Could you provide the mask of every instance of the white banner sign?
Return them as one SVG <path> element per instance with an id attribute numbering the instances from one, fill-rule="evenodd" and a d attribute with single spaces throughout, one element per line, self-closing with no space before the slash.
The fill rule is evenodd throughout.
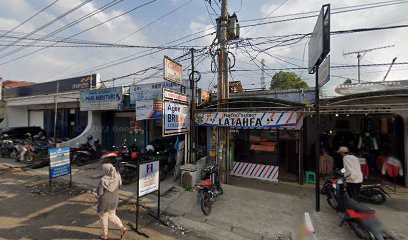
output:
<path id="1" fill-rule="evenodd" d="M 139 197 L 141 197 L 156 191 L 159 189 L 159 161 L 155 161 L 153 162 L 145 163 L 139 165 L 139 178 L 138 185 L 139 183 L 138 192 Z"/>
<path id="2" fill-rule="evenodd" d="M 80 111 L 104 110 L 119 110 L 122 102 L 123 96 L 122 87 L 113 87 L 115 88 L 100 89 L 81 91 L 80 98 Z"/>
<path id="3" fill-rule="evenodd" d="M 196 113 L 196 125 L 203 126 L 215 126 L 235 128 L 252 129 L 266 129 L 296 127 L 297 121 L 297 112 L 269 112 L 261 113 L 239 112 L 220 112 L 216 113 Z"/>
<path id="4" fill-rule="evenodd" d="M 165 100 L 163 106 L 163 136 L 177 135 L 188 132 L 189 118 L 189 106 L 185 103 L 179 103 Z"/>
<path id="5" fill-rule="evenodd" d="M 157 83 L 153 83 L 134 85 L 130 86 L 130 103 L 135 104 L 136 112 L 136 120 L 155 119 L 162 119 L 162 88 L 168 88 L 176 91 L 180 91 L 180 85 L 170 82 L 159 82 Z"/>
<path id="6" fill-rule="evenodd" d="M 330 79 L 330 56 L 331 55 L 327 56 L 325 60 L 323 61 L 318 70 L 318 84 L 319 88 L 326 84 Z"/>
<path id="7" fill-rule="evenodd" d="M 181 64 L 172 59 L 167 56 L 164 56 L 163 65 L 163 78 L 168 81 L 173 82 L 180 84 L 182 81 L 182 70 L 183 72 L 182 66 Z"/>
<path id="8" fill-rule="evenodd" d="M 173 100 L 183 102 L 188 102 L 188 98 L 186 94 L 183 94 L 178 92 L 172 91 L 173 90 L 163 88 L 163 98 L 166 100 Z"/>

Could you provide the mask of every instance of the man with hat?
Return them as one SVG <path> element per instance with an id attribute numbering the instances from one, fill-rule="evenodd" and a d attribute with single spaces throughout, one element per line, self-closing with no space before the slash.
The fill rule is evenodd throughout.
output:
<path id="1" fill-rule="evenodd" d="M 350 196 L 354 199 L 358 201 L 359 199 L 359 195 L 361 184 L 363 180 L 363 176 L 360 165 L 359 159 L 355 156 L 351 154 L 349 154 L 349 150 L 347 147 L 341 146 L 337 152 L 343 157 L 343 165 L 346 171 L 345 173 L 347 185 L 347 189 Z"/>

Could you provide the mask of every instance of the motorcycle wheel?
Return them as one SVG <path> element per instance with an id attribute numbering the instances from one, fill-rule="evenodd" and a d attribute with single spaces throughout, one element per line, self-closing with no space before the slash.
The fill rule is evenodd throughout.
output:
<path id="1" fill-rule="evenodd" d="M 384 204 L 386 200 L 386 196 L 384 193 L 377 189 L 372 189 L 368 191 L 368 194 L 364 194 L 364 191 L 362 194 L 362 199 L 368 203 L 376 205 L 380 205 Z"/>
<path id="2" fill-rule="evenodd" d="M 84 155 L 77 155 L 75 159 L 75 162 L 78 166 L 82 166 L 88 163 L 88 157 Z"/>
<path id="3" fill-rule="evenodd" d="M 15 160 L 16 162 L 20 162 L 20 158 L 19 157 L 16 149 L 13 149 L 10 154 L 9 156 L 10 158 Z"/>
<path id="4" fill-rule="evenodd" d="M 334 209 L 337 210 L 338 205 L 337 202 L 333 196 L 333 194 L 332 193 L 328 193 L 327 198 L 327 202 L 329 205 L 330 206 Z"/>
<path id="5" fill-rule="evenodd" d="M 358 221 L 354 220 L 349 221 L 349 223 L 350 227 L 357 236 L 361 239 L 368 240 L 372 239 L 370 235 L 361 225 Z"/>
<path id="6" fill-rule="evenodd" d="M 204 215 L 208 216 L 211 212 L 212 207 L 212 203 L 211 198 L 209 192 L 207 192 L 207 191 L 203 193 L 201 200 L 201 209 L 204 214 Z"/>

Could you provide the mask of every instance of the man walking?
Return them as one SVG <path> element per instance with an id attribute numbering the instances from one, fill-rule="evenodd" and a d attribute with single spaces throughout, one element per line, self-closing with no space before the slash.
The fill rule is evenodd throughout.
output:
<path id="1" fill-rule="evenodd" d="M 361 184 L 363 180 L 363 176 L 360 165 L 359 160 L 356 156 L 349 154 L 349 149 L 346 147 L 340 147 L 338 151 L 337 151 L 343 158 L 343 164 L 346 171 L 345 173 L 347 185 L 347 189 L 349 194 L 354 200 L 358 201 L 359 199 L 359 195 Z"/>

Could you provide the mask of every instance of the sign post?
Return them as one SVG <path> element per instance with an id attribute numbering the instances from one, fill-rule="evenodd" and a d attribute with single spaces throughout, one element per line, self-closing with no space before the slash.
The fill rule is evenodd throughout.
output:
<path id="1" fill-rule="evenodd" d="M 146 161 L 138 163 L 138 181 L 136 195 L 136 206 L 135 221 L 135 225 L 133 226 L 129 223 L 130 227 L 138 234 L 143 236 L 149 239 L 149 236 L 139 230 L 139 212 L 140 198 L 148 195 L 153 193 L 157 193 L 158 198 L 157 209 L 157 213 L 156 217 L 159 222 L 165 225 L 160 219 L 160 171 L 159 172 L 160 166 L 160 160 L 154 160 L 152 161 Z"/>
<path id="2" fill-rule="evenodd" d="M 174 60 L 167 56 L 164 56 L 163 63 L 163 70 L 164 68 L 163 76 L 164 80 L 165 80 L 176 83 L 181 85 L 182 83 L 182 71 L 183 73 L 182 65 Z"/>
<path id="3" fill-rule="evenodd" d="M 309 58 L 308 64 L 309 74 L 315 73 L 315 93 L 316 97 L 315 102 L 316 128 L 315 155 L 316 167 L 315 171 L 316 175 L 316 183 L 315 187 L 316 201 L 316 211 L 320 213 L 320 177 L 319 173 L 320 145 L 320 100 L 319 93 L 320 87 L 326 83 L 329 79 L 329 71 L 325 70 L 330 66 L 329 62 L 329 58 L 326 62 L 323 70 L 321 75 L 323 79 L 319 79 L 319 67 L 330 51 L 330 3 L 322 6 L 320 13 L 310 39 L 308 47 L 308 60 Z"/>
<path id="4" fill-rule="evenodd" d="M 49 188 L 51 193 L 52 191 L 52 179 L 66 175 L 70 174 L 70 181 L 69 185 L 71 188 L 72 184 L 72 175 L 70 157 L 70 149 L 71 148 L 68 147 L 64 148 L 59 148 L 49 149 L 50 164 L 49 167 Z"/>

